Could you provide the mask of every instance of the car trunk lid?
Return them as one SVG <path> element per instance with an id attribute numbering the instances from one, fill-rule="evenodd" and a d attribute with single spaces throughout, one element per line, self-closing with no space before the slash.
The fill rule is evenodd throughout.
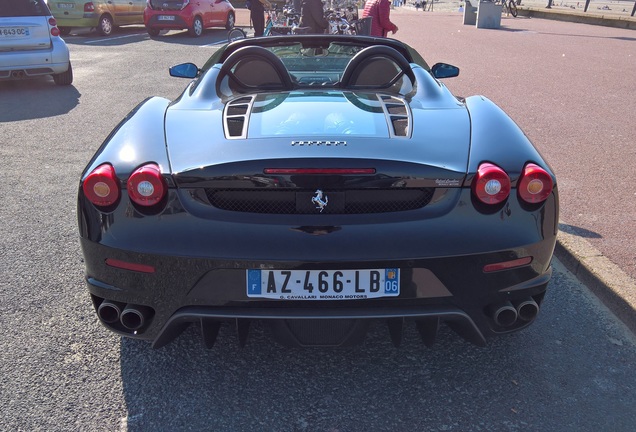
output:
<path id="1" fill-rule="evenodd" d="M 431 109 L 410 105 L 405 99 L 388 95 L 355 95 L 351 93 L 326 91 L 312 96 L 295 97 L 293 93 L 240 98 L 221 109 L 204 110 L 170 108 L 166 118 L 166 135 L 172 172 L 179 187 L 224 187 L 233 188 L 286 187 L 312 189 L 329 185 L 333 188 L 460 187 L 466 174 L 470 141 L 470 125 L 468 113 L 463 106 L 444 109 Z M 240 126 L 232 125 L 230 120 L 240 118 Z"/>

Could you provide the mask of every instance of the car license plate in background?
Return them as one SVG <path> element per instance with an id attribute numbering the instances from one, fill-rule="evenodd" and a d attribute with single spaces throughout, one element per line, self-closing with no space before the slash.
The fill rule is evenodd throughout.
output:
<path id="1" fill-rule="evenodd" d="M 398 296 L 400 292 L 399 269 L 395 268 L 388 269 L 338 270 L 259 270 L 253 269 L 247 270 L 247 296 L 254 298 L 266 298 L 282 300 L 347 300 L 364 299 L 393 296 Z"/>
<path id="2" fill-rule="evenodd" d="M 5 28 L 0 28 L 0 37 L 28 37 L 30 33 L 29 34 L 29 29 L 24 27 L 9 27 Z"/>
<path id="3" fill-rule="evenodd" d="M 173 21 L 175 20 L 175 16 L 166 16 L 160 15 L 158 18 L 158 20 L 163 21 Z"/>
<path id="4" fill-rule="evenodd" d="M 72 9 L 76 6 L 72 3 L 57 3 L 58 8 L 61 9 Z"/>

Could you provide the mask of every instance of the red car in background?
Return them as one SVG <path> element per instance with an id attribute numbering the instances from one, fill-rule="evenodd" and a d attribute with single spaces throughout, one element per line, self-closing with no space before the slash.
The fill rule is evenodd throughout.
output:
<path id="1" fill-rule="evenodd" d="M 161 30 L 187 29 L 191 37 L 198 37 L 202 35 L 204 29 L 214 27 L 224 27 L 229 30 L 235 26 L 235 10 L 228 0 L 148 0 L 144 12 L 144 24 L 150 36 L 158 36 Z"/>

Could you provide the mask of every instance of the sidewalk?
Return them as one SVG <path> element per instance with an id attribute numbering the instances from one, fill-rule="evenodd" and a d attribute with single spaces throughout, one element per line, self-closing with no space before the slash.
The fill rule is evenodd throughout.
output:
<path id="1" fill-rule="evenodd" d="M 518 8 L 519 16 L 539 18 L 606 26 L 630 29 L 636 29 L 636 17 L 630 15 L 634 6 L 633 2 L 612 0 L 601 0 L 591 2 L 586 13 L 583 8 L 586 1 L 555 1 L 550 9 L 546 8 L 548 0 L 522 0 Z M 441 0 L 433 2 L 432 11 L 429 3 L 425 11 L 419 8 L 419 13 L 442 12 L 458 12 L 465 2 L 458 0 Z M 409 0 L 402 8 L 415 9 L 414 2 Z M 396 12 L 400 7 L 392 9 Z"/>

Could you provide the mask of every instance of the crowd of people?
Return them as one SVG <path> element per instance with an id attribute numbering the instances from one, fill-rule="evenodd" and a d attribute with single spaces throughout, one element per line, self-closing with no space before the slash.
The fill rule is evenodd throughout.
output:
<path id="1" fill-rule="evenodd" d="M 391 0 L 366 0 L 362 14 L 362 18 L 372 17 L 370 36 L 387 37 L 389 33 L 395 34 L 399 28 L 390 20 Z M 324 13 L 324 7 L 321 0 L 293 0 L 294 9 L 300 14 L 300 22 L 298 26 L 308 28 L 308 33 L 321 34 L 328 32 L 329 23 Z M 248 4 L 255 37 L 263 36 L 265 25 L 265 10 L 272 7 L 270 0 L 250 0 Z M 399 1 L 401 6 L 404 0 L 394 0 L 394 3 Z"/>

